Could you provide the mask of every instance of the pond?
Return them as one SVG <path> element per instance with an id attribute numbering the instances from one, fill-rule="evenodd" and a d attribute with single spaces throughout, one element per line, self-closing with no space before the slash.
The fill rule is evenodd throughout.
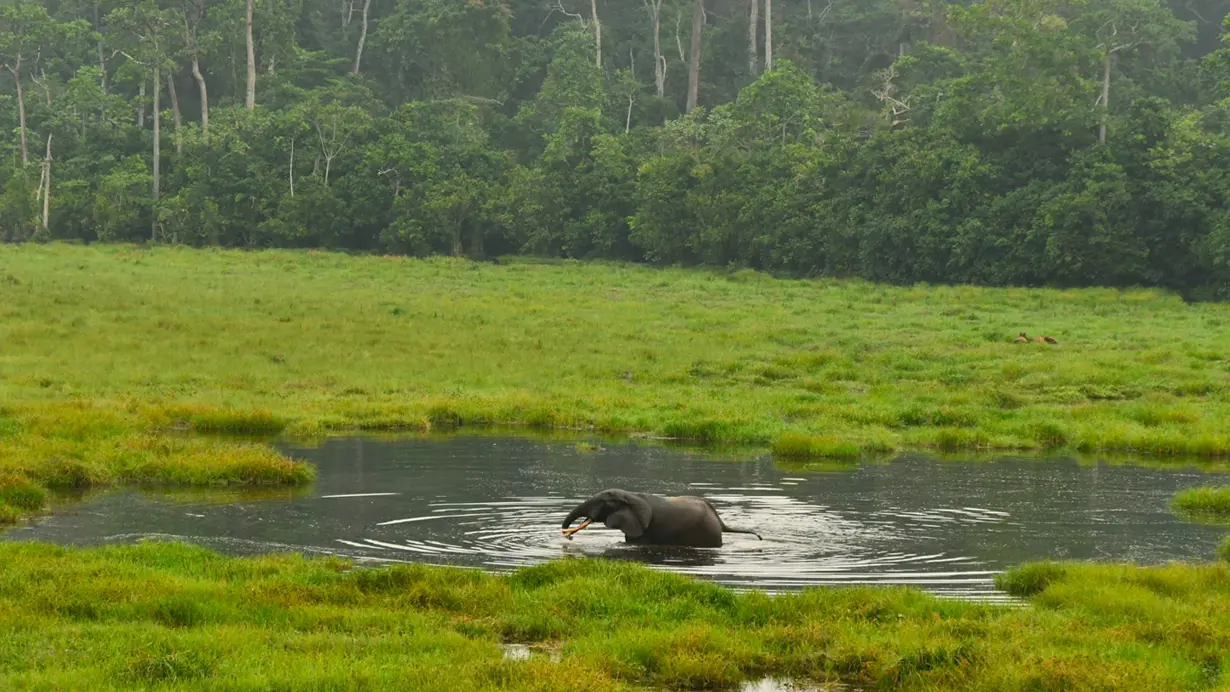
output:
<path id="1" fill-rule="evenodd" d="M 232 554 L 290 551 L 337 554 L 365 560 L 427 562 L 504 571 L 570 554 L 635 560 L 732 586 L 776 592 L 814 585 L 895 584 L 915 586 L 940 595 L 979 600 L 1007 600 L 993 585 L 994 574 L 1017 563 L 1044 558 L 1157 562 L 1209 559 L 1225 529 L 1186 522 L 1167 506 L 1175 490 L 1230 477 L 1182 467 L 1162 469 L 1058 459 L 1003 458 L 992 461 L 941 461 L 924 455 L 904 454 L 887 463 L 863 463 L 813 470 L 778 466 L 768 459 L 719 460 L 675 449 L 624 443 L 586 452 L 572 443 L 484 437 L 395 441 L 361 438 L 333 438 L 314 448 L 283 447 L 288 453 L 318 465 L 317 483 L 306 491 L 232 495 L 226 502 L 207 492 L 158 493 L 121 490 L 104 492 L 0 536 L 0 540 L 39 540 L 76 545 L 132 542 L 146 537 L 189 541 Z M 570 540 L 560 535 L 560 522 L 575 503 L 610 486 L 666 494 L 702 494 L 713 502 L 728 525 L 754 528 L 764 537 L 728 533 L 718 549 L 664 549 L 625 545 L 621 533 L 595 524 Z"/>

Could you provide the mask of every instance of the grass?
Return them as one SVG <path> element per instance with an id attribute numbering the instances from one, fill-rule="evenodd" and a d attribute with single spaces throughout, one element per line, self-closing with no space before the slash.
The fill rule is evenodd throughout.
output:
<path id="1" fill-rule="evenodd" d="M 0 543 L 0 689 L 115 689 L 159 685 L 174 689 L 288 689 L 545 690 L 669 688 L 718 689 L 766 674 L 868 685 L 868 689 L 933 690 L 1092 690 L 1097 689 L 1230 690 L 1230 564 L 1141 568 L 1112 565 L 1031 564 L 1005 574 L 1001 585 L 1033 603 L 1032 609 L 945 601 L 908 589 L 873 587 L 817 589 L 790 595 L 737 594 L 723 587 L 625 562 L 565 559 L 500 576 L 456 568 L 413 566 L 357 570 L 343 560 L 282 555 L 233 559 L 196 547 L 172 544 L 76 549 L 28 543 Z M 500 644 L 518 642 L 557 655 L 505 661 Z"/>
<path id="2" fill-rule="evenodd" d="M 779 281 L 747 273 L 661 270 L 605 264 L 505 262 L 499 265 L 287 251 L 254 252 L 50 244 L 0 248 L 0 523 L 46 509 L 50 491 L 129 483 L 170 499 L 231 498 L 250 492 L 293 493 L 313 479 L 313 467 L 285 458 L 267 443 L 275 435 L 317 436 L 340 430 L 439 432 L 474 426 L 505 426 L 664 438 L 771 450 L 787 464 L 832 465 L 913 447 L 977 455 L 996 450 L 1094 451 L 1154 459 L 1230 456 L 1227 342 L 1230 306 L 1190 305 L 1158 291 L 992 289 L 878 286 L 856 281 Z M 1163 566 L 1035 564 L 1011 570 L 1000 585 L 1034 604 L 1026 609 L 941 601 L 908 589 L 824 589 L 783 597 L 746 594 L 636 565 L 570 559 L 499 576 L 436 566 L 357 570 L 344 562 L 288 556 L 234 559 L 182 545 L 150 545 L 74 550 L 29 543 L 0 543 L 0 689 L 527 689 L 718 688 L 767 673 L 907 690 L 1230 689 L 1230 544 L 1227 538 L 1216 564 Z M 523 642 L 560 653 L 560 659 L 503 660 L 498 643 Z M 1057 336 L 1061 345 L 1011 343 L 1021 330 Z"/>
<path id="3" fill-rule="evenodd" d="M 1204 486 L 1181 490 L 1172 499 L 1172 507 L 1181 512 L 1226 520 L 1230 520 L 1230 486 Z"/>
<path id="4" fill-rule="evenodd" d="M 1230 435 L 1220 423 L 1230 417 L 1230 305 L 1186 303 L 1162 291 L 1003 289 L 960 287 L 892 287 L 845 280 L 775 280 L 752 273 L 648 268 L 612 264 L 505 262 L 495 266 L 445 258 L 359 257 L 316 251 L 254 251 L 27 244 L 0 248 L 0 473 L 48 488 L 123 483 L 226 484 L 310 482 L 311 469 L 283 458 L 263 442 L 273 434 L 316 435 L 338 430 L 435 431 L 494 425 L 621 434 L 773 449 L 781 459 L 850 459 L 910 448 L 950 452 L 1010 450 L 1113 452 L 1161 457 L 1230 457 Z M 1060 345 L 1012 343 L 1021 330 L 1057 336 Z M 30 510 L 6 502 L 0 517 Z"/>

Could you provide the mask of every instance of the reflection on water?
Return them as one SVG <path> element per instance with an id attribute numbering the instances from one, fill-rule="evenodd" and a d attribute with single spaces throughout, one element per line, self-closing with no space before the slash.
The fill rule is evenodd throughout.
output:
<path id="1" fill-rule="evenodd" d="M 446 441 L 396 441 L 344 438 L 289 452 L 318 464 L 318 482 L 310 490 L 252 495 L 232 492 L 222 504 L 213 495 L 179 492 L 163 497 L 128 490 L 96 496 L 66 512 L 0 535 L 3 540 L 32 539 L 81 544 L 125 542 L 147 537 L 187 540 L 237 555 L 290 550 L 336 554 L 374 561 L 422 561 L 502 571 L 572 554 L 632 560 L 737 586 L 777 591 L 822 584 L 905 584 L 956 597 L 1000 599 L 992 580 L 996 572 L 1019 562 L 1044 558 L 1136 561 L 1203 560 L 1211 555 L 1223 530 L 1183 521 L 1168 509 L 1169 497 L 1178 489 L 1208 482 L 1226 482 L 1227 474 L 1016 459 L 987 462 L 943 462 L 908 454 L 888 464 L 849 465 L 843 470 L 781 470 L 769 461 L 719 462 L 661 448 L 609 444 L 600 451 L 579 451 L 573 443 L 463 437 Z M 724 546 L 713 550 L 626 546 L 621 533 L 596 525 L 567 540 L 558 527 L 572 505 L 609 486 L 666 494 L 703 494 L 716 505 L 728 525 L 755 529 L 764 537 L 726 533 Z"/>

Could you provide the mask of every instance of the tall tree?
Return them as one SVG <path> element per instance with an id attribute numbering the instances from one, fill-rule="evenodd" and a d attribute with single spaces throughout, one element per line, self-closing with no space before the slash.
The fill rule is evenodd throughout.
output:
<path id="1" fill-rule="evenodd" d="M 1097 0 L 1076 19 L 1076 28 L 1094 36 L 1101 59 L 1101 91 L 1098 101 L 1100 112 L 1098 135 L 1099 142 L 1105 144 L 1107 140 L 1107 127 L 1110 111 L 1112 70 L 1117 57 L 1148 48 L 1161 56 L 1178 54 L 1178 43 L 1193 39 L 1195 35 L 1194 22 L 1182 22 L 1158 0 Z"/>
<path id="2" fill-rule="evenodd" d="M 200 60 L 202 52 L 201 41 L 201 27 L 206 17 L 205 0 L 180 0 L 180 10 L 184 31 L 184 46 L 189 58 L 192 75 L 198 86 L 200 106 L 202 134 L 207 138 L 209 131 L 209 99 L 206 79 L 200 68 Z"/>
<path id="3" fill-rule="evenodd" d="M 758 71 L 759 58 L 758 43 L 757 39 L 758 34 L 759 5 L 758 0 L 749 0 L 748 56 L 748 64 L 749 74 L 754 78 Z"/>
<path id="4" fill-rule="evenodd" d="M 665 94 L 666 60 L 662 52 L 660 36 L 660 23 L 663 0 L 642 0 L 649 14 L 652 33 L 654 60 L 654 69 L 656 93 L 659 98 L 663 98 Z"/>
<path id="5" fill-rule="evenodd" d="M 701 64 L 702 33 L 705 20 L 704 0 L 695 0 L 693 14 L 690 53 L 689 77 L 687 97 L 685 112 L 691 113 L 698 103 L 698 99 Z"/>
<path id="6" fill-rule="evenodd" d="M 602 47 L 601 22 L 598 15 L 597 6 L 597 0 L 591 0 L 591 15 L 594 28 L 594 32 L 596 48 L 596 64 L 600 69 L 602 66 Z"/>
<path id="7" fill-rule="evenodd" d="M 772 7 L 772 0 L 764 0 L 765 10 L 765 71 L 772 71 L 773 67 Z"/>
<path id="8" fill-rule="evenodd" d="M 19 135 L 22 164 L 29 165 L 28 131 L 25 96 L 22 84 L 26 69 L 46 40 L 54 34 L 55 24 L 44 7 L 32 2 L 18 2 L 0 6 L 0 63 L 10 72 L 15 82 L 19 123 Z"/>
<path id="9" fill-rule="evenodd" d="M 169 47 L 169 34 L 176 23 L 171 10 L 160 10 L 155 0 L 143 0 L 138 4 L 117 9 L 108 15 L 108 23 L 123 33 L 120 41 L 130 44 L 135 54 L 124 52 L 129 59 L 151 72 L 153 92 L 152 129 L 151 198 L 155 211 L 151 216 L 151 240 L 157 240 L 158 220 L 159 216 L 157 212 L 161 190 L 161 93 L 163 89 L 163 77 L 172 65 Z M 141 84 L 145 86 L 146 80 L 143 75 Z"/>
<path id="10" fill-rule="evenodd" d="M 246 5 L 245 23 L 247 60 L 247 73 L 245 106 L 248 110 L 252 110 L 255 104 L 256 82 L 256 64 L 253 28 L 254 0 L 247 0 Z"/>
<path id="11" fill-rule="evenodd" d="M 364 0 L 364 3 L 361 15 L 361 21 L 360 34 L 357 45 L 355 58 L 352 70 L 352 73 L 357 74 L 360 72 L 360 67 L 368 32 L 369 20 L 369 13 L 371 0 Z"/>

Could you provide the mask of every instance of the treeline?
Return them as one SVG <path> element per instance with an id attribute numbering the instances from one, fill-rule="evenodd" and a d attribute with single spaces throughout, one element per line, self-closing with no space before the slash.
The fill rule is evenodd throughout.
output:
<path id="1" fill-rule="evenodd" d="M 412 254 L 448 253 L 481 258 L 505 253 L 747 267 L 798 275 L 859 276 L 877 280 L 1034 285 L 1159 285 L 1204 298 L 1230 294 L 1230 51 L 1221 44 L 1227 0 L 988 0 L 971 4 L 910 0 L 187 0 L 15 2 L 0 4 L 0 118 L 9 134 L 0 166 L 0 237 L 9 242 L 48 238 L 238 246 L 323 247 Z"/>

